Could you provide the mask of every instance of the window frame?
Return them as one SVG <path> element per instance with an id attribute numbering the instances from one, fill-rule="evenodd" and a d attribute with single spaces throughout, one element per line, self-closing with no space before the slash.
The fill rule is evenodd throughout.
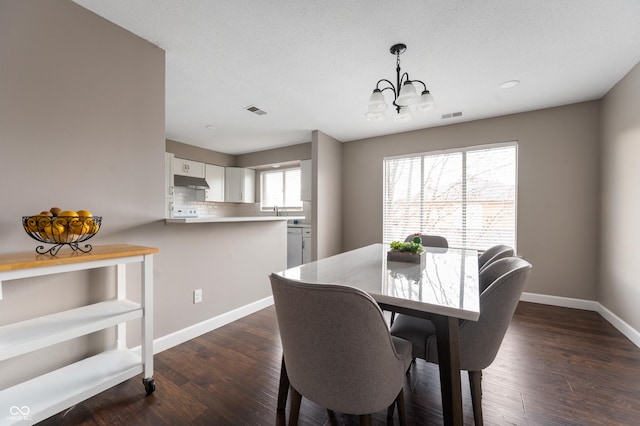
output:
<path id="1" fill-rule="evenodd" d="M 287 200 L 284 198 L 286 195 L 286 188 L 287 184 L 286 173 L 290 171 L 298 170 L 299 178 L 300 178 L 299 187 L 302 185 L 302 172 L 300 166 L 293 166 L 291 167 L 286 167 L 275 169 L 264 169 L 259 171 L 259 184 L 260 204 L 259 208 L 260 212 L 273 211 L 277 205 L 279 211 L 285 212 L 288 211 L 303 211 L 303 203 L 300 197 L 300 192 L 296 201 L 298 201 L 301 205 L 286 205 Z M 263 176 L 269 174 L 282 174 L 282 190 L 284 205 L 280 205 L 276 204 L 272 205 L 264 205 L 264 180 Z"/>
<path id="2" fill-rule="evenodd" d="M 463 154 L 463 163 L 464 167 L 462 171 L 463 180 L 462 184 L 464 188 L 462 199 L 466 199 L 466 175 L 467 169 L 466 162 L 466 158 L 469 152 L 496 149 L 510 147 L 515 148 L 514 157 L 514 196 L 513 200 L 514 204 L 514 214 L 513 247 L 516 251 L 518 236 L 518 179 L 519 173 L 518 168 L 519 148 L 519 144 L 517 140 L 495 143 L 443 149 L 431 151 L 425 151 L 417 153 L 409 153 L 398 155 L 383 157 L 382 166 L 383 170 L 382 207 L 383 211 L 382 216 L 383 223 L 382 236 L 383 241 L 386 245 L 392 241 L 385 241 L 385 231 L 388 205 L 387 196 L 388 189 L 387 184 L 387 161 L 416 158 L 420 158 L 421 169 L 424 165 L 424 157 L 431 156 L 446 155 L 458 153 Z M 457 247 L 457 248 L 480 249 L 485 249 L 489 247 L 466 247 Z M 466 216 L 466 210 L 469 205 L 465 202 L 463 206 Z M 424 197 L 424 185 L 421 191 L 421 197 Z M 404 236 L 399 236 L 395 239 L 404 239 Z M 413 232 L 424 231 L 422 228 Z"/>

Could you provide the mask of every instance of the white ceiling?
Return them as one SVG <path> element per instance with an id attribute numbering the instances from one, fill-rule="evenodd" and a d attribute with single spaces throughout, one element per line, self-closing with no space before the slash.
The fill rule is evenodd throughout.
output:
<path id="1" fill-rule="evenodd" d="M 318 129 L 342 142 L 602 98 L 640 59 L 640 0 L 215 0 L 74 0 L 81 5 L 166 50 L 166 138 L 230 154 L 238 154 L 311 141 L 311 131 Z M 379 78 L 395 80 L 395 58 L 389 51 L 390 46 L 401 41 L 409 47 L 401 57 L 403 72 L 426 83 L 436 101 L 438 108 L 403 124 L 392 121 L 394 111 L 388 111 L 389 120 L 369 123 L 364 116 L 367 101 Z M 515 78 L 522 83 L 511 89 L 500 89 L 498 84 Z M 252 104 L 269 113 L 260 117 L 244 109 Z M 443 120 L 441 115 L 461 111 L 462 117 Z"/>

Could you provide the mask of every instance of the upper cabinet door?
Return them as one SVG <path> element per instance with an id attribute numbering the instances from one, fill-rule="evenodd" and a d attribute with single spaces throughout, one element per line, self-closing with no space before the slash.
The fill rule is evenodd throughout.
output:
<path id="1" fill-rule="evenodd" d="M 231 167 L 225 167 L 225 202 L 250 203 L 255 202 L 255 171 L 251 169 Z"/>
<path id="2" fill-rule="evenodd" d="M 173 168 L 174 174 L 201 178 L 205 178 L 205 163 L 195 161 L 182 159 L 178 158 L 174 158 L 173 163 Z"/>
<path id="3" fill-rule="evenodd" d="M 217 165 L 205 164 L 205 178 L 210 188 L 205 191 L 205 201 L 218 202 L 225 202 L 225 168 Z"/>

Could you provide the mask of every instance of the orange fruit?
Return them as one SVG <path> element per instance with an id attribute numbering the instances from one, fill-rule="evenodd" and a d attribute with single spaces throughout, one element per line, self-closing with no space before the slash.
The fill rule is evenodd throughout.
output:
<path id="1" fill-rule="evenodd" d="M 60 211 L 57 216 L 63 216 L 74 217 L 78 217 L 79 215 L 77 212 L 73 211 Z"/>
<path id="2" fill-rule="evenodd" d="M 93 216 L 91 212 L 86 210 L 78 210 L 77 212 L 78 216 L 83 217 L 91 217 Z"/>

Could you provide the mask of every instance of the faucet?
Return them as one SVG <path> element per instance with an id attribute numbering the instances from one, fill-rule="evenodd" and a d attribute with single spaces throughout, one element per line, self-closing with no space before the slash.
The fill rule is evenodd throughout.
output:
<path id="1" fill-rule="evenodd" d="M 280 213 L 277 205 L 276 204 L 273 208 L 274 212 L 275 210 L 276 216 L 280 216 Z"/>

